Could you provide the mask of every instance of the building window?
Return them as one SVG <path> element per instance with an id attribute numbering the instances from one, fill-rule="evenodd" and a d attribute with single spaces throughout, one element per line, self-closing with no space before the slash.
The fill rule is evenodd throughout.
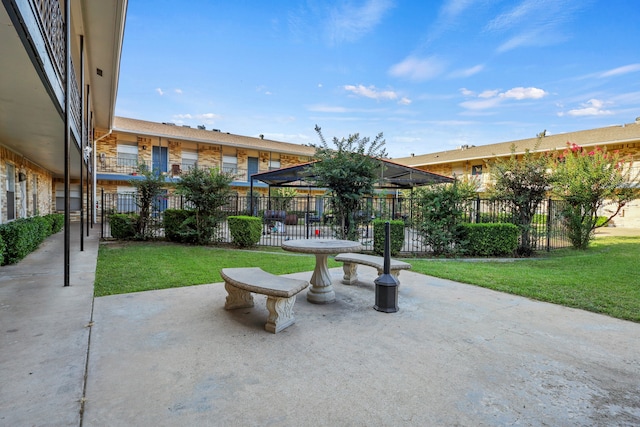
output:
<path id="1" fill-rule="evenodd" d="M 271 161 L 270 159 L 269 170 L 274 170 L 279 169 L 281 168 L 281 164 L 279 159 L 277 160 L 272 159 Z"/>
<path id="2" fill-rule="evenodd" d="M 82 206 L 81 189 L 79 184 L 69 184 L 70 198 L 70 211 L 77 211 L 81 210 Z M 56 211 L 65 211 L 65 196 L 64 183 L 56 183 Z"/>
<path id="3" fill-rule="evenodd" d="M 197 164 L 198 156 L 197 152 L 193 151 L 184 151 L 183 149 L 182 154 L 181 161 L 182 171 L 188 171 L 195 167 Z"/>
<path id="4" fill-rule="evenodd" d="M 236 156 L 233 156 L 223 155 L 223 163 L 222 168 L 224 173 L 238 174 L 237 173 L 237 167 L 238 161 Z"/>
<path id="5" fill-rule="evenodd" d="M 472 166 L 471 175 L 474 176 L 478 176 L 482 175 L 482 165 L 474 165 L 476 166 Z"/>
<path id="6" fill-rule="evenodd" d="M 136 197 L 137 195 L 135 187 L 123 186 L 117 186 L 117 204 L 116 209 L 118 213 L 135 213 L 137 210 Z"/>
<path id="7" fill-rule="evenodd" d="M 126 145 L 118 144 L 117 149 L 117 166 L 125 168 L 136 168 L 138 160 L 138 147 L 135 145 Z"/>
<path id="8" fill-rule="evenodd" d="M 11 221 L 15 219 L 15 165 L 6 162 L 6 188 L 7 210 L 7 220 Z"/>

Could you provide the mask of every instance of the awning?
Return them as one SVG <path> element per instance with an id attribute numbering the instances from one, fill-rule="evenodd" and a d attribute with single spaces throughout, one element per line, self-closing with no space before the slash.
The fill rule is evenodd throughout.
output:
<path id="1" fill-rule="evenodd" d="M 433 173 L 396 163 L 386 159 L 378 159 L 381 165 L 379 172 L 381 176 L 380 181 L 376 187 L 381 188 L 407 189 L 419 186 L 443 183 L 452 183 L 454 179 L 446 176 Z M 312 166 L 314 162 L 310 162 L 294 166 L 251 175 L 251 181 L 258 180 L 277 187 L 314 187 L 314 177 L 312 173 Z"/>

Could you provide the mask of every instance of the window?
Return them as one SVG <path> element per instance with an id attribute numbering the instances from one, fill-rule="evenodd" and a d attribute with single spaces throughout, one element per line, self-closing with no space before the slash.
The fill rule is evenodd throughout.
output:
<path id="1" fill-rule="evenodd" d="M 237 172 L 237 166 L 238 162 L 236 156 L 223 155 L 223 172 L 228 173 L 236 174 Z"/>
<path id="2" fill-rule="evenodd" d="M 473 167 L 472 165 L 471 175 L 473 176 L 477 176 L 482 175 L 482 165 L 474 165 Z"/>
<path id="3" fill-rule="evenodd" d="M 81 190 L 79 184 L 70 184 L 69 189 L 70 193 L 70 211 L 78 211 L 82 209 L 82 195 Z M 56 183 L 56 211 L 65 211 L 65 200 L 64 183 Z"/>
<path id="4" fill-rule="evenodd" d="M 128 213 L 137 211 L 136 198 L 136 191 L 135 187 L 123 186 L 117 186 L 117 204 L 116 208 L 118 213 Z"/>
<path id="5" fill-rule="evenodd" d="M 6 162 L 6 187 L 7 209 L 7 220 L 11 221 L 15 219 L 15 165 Z"/>
<path id="6" fill-rule="evenodd" d="M 183 149 L 182 154 L 181 162 L 182 164 L 182 170 L 184 171 L 188 171 L 195 167 L 197 163 L 198 157 L 198 153 L 194 151 L 184 151 Z"/>
<path id="7" fill-rule="evenodd" d="M 138 155 L 138 149 L 136 145 L 128 145 L 118 144 L 117 149 L 117 165 L 125 169 L 133 169 L 137 167 Z"/>
<path id="8" fill-rule="evenodd" d="M 269 170 L 274 170 L 279 169 L 281 168 L 281 164 L 279 159 L 277 160 L 272 159 L 271 161 L 270 159 Z"/>

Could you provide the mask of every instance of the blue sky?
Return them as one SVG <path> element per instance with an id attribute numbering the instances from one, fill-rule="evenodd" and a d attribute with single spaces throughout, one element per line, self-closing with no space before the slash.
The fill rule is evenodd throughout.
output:
<path id="1" fill-rule="evenodd" d="M 352 1 L 306 0 L 165 1 L 129 0 L 116 111 L 119 116 L 219 129 L 225 132 L 303 144 L 319 142 L 313 126 L 319 125 L 327 139 L 358 133 L 371 138 L 383 131 L 389 156 L 393 158 L 453 149 L 463 144 L 481 145 L 533 137 L 542 130 L 555 134 L 633 122 L 640 114 L 640 4 L 635 0 L 356 0 Z"/>

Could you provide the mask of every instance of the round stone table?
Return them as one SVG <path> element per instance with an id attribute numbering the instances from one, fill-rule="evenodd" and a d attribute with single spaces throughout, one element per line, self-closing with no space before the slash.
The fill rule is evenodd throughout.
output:
<path id="1" fill-rule="evenodd" d="M 330 303 L 335 301 L 335 296 L 328 267 L 327 260 L 329 255 L 334 254 L 348 252 L 358 252 L 362 250 L 361 243 L 347 240 L 327 239 L 296 239 L 282 242 L 282 248 L 287 251 L 314 254 L 316 258 L 315 268 L 310 281 L 310 287 L 307 293 L 307 300 L 312 303 L 321 304 Z"/>

